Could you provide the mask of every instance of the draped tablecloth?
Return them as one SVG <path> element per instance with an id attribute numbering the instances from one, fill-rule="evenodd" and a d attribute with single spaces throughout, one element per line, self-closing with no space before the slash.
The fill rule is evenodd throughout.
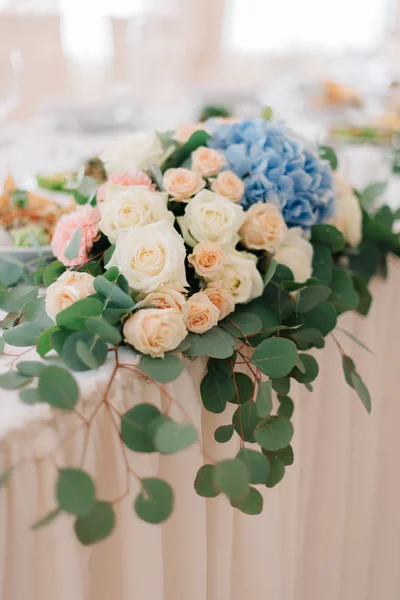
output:
<path id="1" fill-rule="evenodd" d="M 2 600 L 241 600 L 253 597 L 288 600 L 397 600 L 400 596 L 400 471 L 397 460 L 400 454 L 400 402 L 398 390 L 400 322 L 400 263 L 392 262 L 388 282 L 373 281 L 374 304 L 367 319 L 351 313 L 340 318 L 340 326 L 354 334 L 375 352 L 370 355 L 340 331 L 336 335 L 369 387 L 374 404 L 369 417 L 352 389 L 344 382 L 340 355 L 334 341 L 328 338 L 326 348 L 318 352 L 321 372 L 312 392 L 294 389 L 295 462 L 276 489 L 264 489 L 264 512 L 259 516 L 248 516 L 232 509 L 224 497 L 206 500 L 195 495 L 193 483 L 196 471 L 204 461 L 200 444 L 173 456 L 146 455 L 128 452 L 131 465 L 140 476 L 158 475 L 171 483 L 177 497 L 174 515 L 161 526 L 148 525 L 135 517 L 132 500 L 140 485 L 132 478 L 130 495 L 115 505 L 118 526 L 108 539 L 92 547 L 82 547 L 73 534 L 73 518 L 62 514 L 48 527 L 32 532 L 29 525 L 55 507 L 54 490 L 57 466 L 81 464 L 85 434 L 78 417 L 41 407 L 21 406 L 16 394 L 2 393 L 0 408 L 1 434 L 0 471 L 17 464 L 8 484 L 0 492 L 0 596 Z M 99 499 L 114 500 L 126 490 L 126 465 L 116 427 L 107 408 L 101 407 L 93 424 L 83 467 L 96 477 Z M 230 414 L 214 415 L 203 410 L 198 388 L 205 369 L 205 359 L 187 360 L 186 368 L 178 380 L 165 387 L 178 401 L 201 434 L 202 450 L 216 460 L 233 456 L 238 445 L 238 437 L 227 444 L 217 444 L 212 436 L 216 426 L 229 423 Z M 158 388 L 126 370 L 118 372 L 109 397 L 120 413 L 139 402 L 152 402 L 165 409 L 169 400 Z M 79 377 L 81 388 L 80 412 L 90 415 L 103 393 L 113 367 L 111 359 L 97 374 Z M 171 404 L 170 415 L 182 421 L 183 414 L 176 402 Z M 59 448 L 59 440 L 66 436 L 66 443 Z"/>

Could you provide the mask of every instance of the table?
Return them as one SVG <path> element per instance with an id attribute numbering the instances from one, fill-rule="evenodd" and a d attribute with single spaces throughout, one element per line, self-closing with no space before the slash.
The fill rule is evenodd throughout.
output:
<path id="1" fill-rule="evenodd" d="M 343 381 L 340 356 L 332 338 L 319 354 L 321 372 L 312 392 L 295 390 L 294 440 L 295 462 L 277 488 L 264 491 L 264 514 L 254 518 L 232 510 L 223 496 L 208 501 L 197 496 L 193 489 L 194 474 L 204 461 L 199 445 L 173 456 L 144 455 L 128 452 L 133 467 L 142 476 L 157 474 L 170 482 L 176 493 L 176 509 L 171 519 L 161 526 L 146 525 L 135 516 L 131 502 L 139 483 L 131 479 L 131 494 L 116 505 L 118 526 L 109 539 L 89 548 L 80 546 L 72 533 L 73 519 L 64 514 L 46 528 L 32 533 L 28 526 L 54 507 L 54 483 L 56 464 L 80 464 L 85 431 L 76 433 L 59 452 L 52 452 L 61 437 L 80 424 L 77 416 L 52 412 L 48 407 L 22 407 L 15 393 L 2 393 L 0 408 L 1 434 L 0 472 L 35 453 L 37 461 L 23 464 L 14 472 L 7 487 L 0 490 L 0 597 L 4 600 L 133 600 L 240 600 L 253 597 L 280 600 L 397 600 L 400 596 L 399 564 L 400 538 L 400 476 L 397 462 L 400 454 L 398 383 L 398 340 L 400 336 L 400 262 L 391 261 L 388 282 L 373 281 L 374 304 L 368 319 L 350 313 L 341 317 L 340 326 L 353 333 L 375 352 L 370 355 L 340 331 L 336 335 L 370 388 L 373 402 L 372 416 L 368 416 L 355 394 Z M 110 501 L 123 493 L 126 485 L 124 460 L 116 430 L 107 410 L 101 409 L 93 426 L 84 467 L 96 476 L 99 497 Z M 200 433 L 204 450 L 216 460 L 233 455 L 235 441 L 220 445 L 212 439 L 216 426 L 228 423 L 228 415 L 213 415 L 203 410 L 198 390 L 205 367 L 205 360 L 187 361 L 187 368 L 176 382 L 167 385 L 167 390 L 181 401 Z M 167 400 L 158 389 L 128 371 L 120 371 L 111 392 L 112 403 L 122 412 L 138 401 L 151 401 L 163 408 Z M 111 361 L 94 376 L 86 374 L 79 377 L 82 393 L 79 410 L 89 415 L 102 393 L 113 366 Z M 171 417 L 182 419 L 178 406 L 172 404 Z"/>

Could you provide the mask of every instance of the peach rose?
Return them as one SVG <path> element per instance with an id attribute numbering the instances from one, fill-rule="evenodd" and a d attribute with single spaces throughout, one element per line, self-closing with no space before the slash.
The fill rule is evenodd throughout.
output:
<path id="1" fill-rule="evenodd" d="M 211 301 L 206 294 L 202 292 L 199 292 L 195 294 L 188 300 L 189 310 L 187 321 L 187 329 L 191 332 L 199 334 L 204 333 L 213 327 L 217 325 L 219 317 L 219 310 Z"/>
<path id="2" fill-rule="evenodd" d="M 94 277 L 88 273 L 82 272 L 66 271 L 53 283 L 47 289 L 45 303 L 45 309 L 50 318 L 54 320 L 59 312 L 67 308 L 80 299 L 84 299 L 90 295 L 95 294 L 95 290 L 93 285 Z"/>
<path id="3" fill-rule="evenodd" d="M 76 266 L 88 260 L 89 253 L 98 237 L 99 231 L 100 214 L 98 209 L 89 205 L 78 206 L 75 211 L 64 215 L 60 218 L 56 225 L 51 244 L 51 248 L 54 256 L 66 266 Z M 72 259 L 66 258 L 64 254 L 74 234 L 78 228 L 82 228 L 79 251 L 76 257 Z"/>
<path id="4" fill-rule="evenodd" d="M 188 262 L 192 265 L 199 276 L 211 278 L 216 276 L 223 266 L 224 262 L 225 253 L 220 244 L 216 242 L 203 241 L 197 244 L 193 249 L 193 253 L 188 256 Z"/>
<path id="5" fill-rule="evenodd" d="M 205 182 L 200 174 L 185 168 L 173 168 L 166 171 L 163 178 L 163 183 L 165 191 L 175 199 L 181 201 L 187 201 L 205 187 Z"/>
<path id="6" fill-rule="evenodd" d="M 187 142 L 193 133 L 199 130 L 205 130 L 205 124 L 198 122 L 191 122 L 187 123 L 180 123 L 177 127 L 172 138 L 180 144 L 183 144 Z"/>
<path id="7" fill-rule="evenodd" d="M 213 191 L 235 202 L 240 202 L 244 195 L 245 187 L 243 182 L 236 174 L 229 170 L 226 170 L 219 173 L 217 177 L 213 182 L 211 187 L 212 191 Z"/>
<path id="8" fill-rule="evenodd" d="M 146 295 L 140 295 L 137 307 L 140 308 L 151 305 L 161 309 L 167 309 L 171 308 L 177 310 L 186 316 L 187 309 L 186 305 L 185 288 L 179 284 L 177 285 L 168 284 L 160 286 L 157 290 Z"/>
<path id="9" fill-rule="evenodd" d="M 276 206 L 271 203 L 259 203 L 253 204 L 245 214 L 246 218 L 239 232 L 243 243 L 247 248 L 257 250 L 265 250 L 269 252 L 275 252 L 282 242 L 287 231 L 287 227 L 280 211 Z"/>
<path id="10" fill-rule="evenodd" d="M 100 203 L 106 200 L 108 194 L 110 182 L 115 186 L 128 187 L 137 186 L 146 187 L 153 191 L 156 190 L 156 186 L 145 172 L 139 169 L 134 169 L 130 171 L 112 174 L 107 182 L 103 183 L 97 190 L 97 201 Z"/>
<path id="11" fill-rule="evenodd" d="M 136 349 L 143 354 L 150 355 L 155 358 L 164 358 L 164 353 L 176 349 L 186 336 L 187 332 L 183 315 L 178 311 L 174 309 L 152 309 L 141 309 L 127 319 L 123 328 L 124 339 Z"/>
<path id="12" fill-rule="evenodd" d="M 191 153 L 192 164 L 192 168 L 195 172 L 199 173 L 204 177 L 210 177 L 218 174 L 221 169 L 227 162 L 225 156 L 213 149 L 201 146 Z"/>
<path id="13" fill-rule="evenodd" d="M 230 291 L 222 287 L 221 282 L 210 282 L 208 287 L 203 290 L 213 304 L 218 308 L 219 312 L 219 320 L 221 320 L 234 311 L 235 305 L 233 296 Z"/>

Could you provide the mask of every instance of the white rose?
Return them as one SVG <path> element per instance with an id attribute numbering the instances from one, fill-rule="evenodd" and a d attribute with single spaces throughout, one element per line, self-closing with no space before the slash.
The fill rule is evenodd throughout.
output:
<path id="1" fill-rule="evenodd" d="M 106 201 L 100 204 L 99 208 L 101 216 L 100 229 L 109 239 L 112 244 L 116 242 L 120 235 L 135 228 L 150 224 L 164 219 L 173 223 L 174 219 L 174 214 L 167 209 L 167 195 L 160 192 L 152 191 L 146 187 L 142 186 L 128 187 L 123 187 L 110 184 Z"/>
<path id="2" fill-rule="evenodd" d="M 336 213 L 330 221 L 343 235 L 346 242 L 351 246 L 355 247 L 359 245 L 362 237 L 362 213 L 358 199 L 354 193 L 352 188 L 339 173 L 335 173 L 335 187 L 337 196 L 335 209 Z"/>
<path id="3" fill-rule="evenodd" d="M 189 311 L 187 319 L 187 326 L 188 330 L 194 333 L 200 334 L 204 333 L 213 327 L 217 325 L 219 318 L 220 311 L 211 301 L 207 295 L 203 292 L 200 292 L 193 295 L 188 301 L 188 305 Z"/>
<path id="4" fill-rule="evenodd" d="M 182 234 L 187 244 L 193 247 L 199 242 L 204 241 L 209 241 L 218 242 L 222 244 L 235 244 L 238 240 L 238 232 L 245 218 L 242 207 L 217 194 L 207 190 L 203 190 L 195 196 L 186 208 L 184 217 L 178 217 L 178 221 L 181 228 Z"/>
<path id="5" fill-rule="evenodd" d="M 247 248 L 257 250 L 265 250 L 269 252 L 275 252 L 283 240 L 287 231 L 287 227 L 280 211 L 274 204 L 258 202 L 252 205 L 245 214 L 246 218 L 239 232 L 243 243 Z"/>
<path id="6" fill-rule="evenodd" d="M 119 139 L 107 150 L 101 155 L 101 159 L 104 163 L 108 174 L 118 173 L 126 171 L 130 171 L 135 168 L 143 169 L 147 169 L 151 163 L 160 165 L 164 157 L 164 151 L 156 132 L 138 132 L 131 135 Z"/>
<path id="7" fill-rule="evenodd" d="M 157 290 L 148 294 L 139 296 L 139 301 L 136 307 L 140 308 L 151 305 L 161 309 L 167 309 L 171 308 L 180 311 L 186 318 L 187 308 L 187 304 L 183 286 L 177 286 L 173 284 L 159 286 Z"/>
<path id="8" fill-rule="evenodd" d="M 185 268 L 186 251 L 182 238 L 177 232 L 169 221 L 164 220 L 134 229 L 122 235 L 118 238 L 112 258 L 105 268 L 116 266 L 125 277 L 132 289 L 139 292 L 148 293 L 157 290 L 161 284 L 175 283 L 187 287 Z"/>
<path id="9" fill-rule="evenodd" d="M 304 282 L 312 276 L 313 247 L 303 236 L 303 230 L 299 227 L 295 227 L 289 229 L 282 243 L 276 252 L 274 257 L 277 262 L 286 266 L 292 271 L 295 281 L 300 282 Z"/>
<path id="10" fill-rule="evenodd" d="M 88 273 L 71 271 L 66 271 L 53 283 L 48 287 L 46 292 L 45 309 L 50 318 L 54 320 L 59 312 L 67 308 L 80 299 L 84 299 L 90 295 L 95 294 L 95 290 L 93 285 L 94 277 Z"/>
<path id="11" fill-rule="evenodd" d="M 226 289 L 231 293 L 235 303 L 246 303 L 257 297 L 261 296 L 264 288 L 262 277 L 257 269 L 257 258 L 250 253 L 233 251 L 225 256 L 222 272 L 216 280 L 220 286 Z"/>
<path id="12" fill-rule="evenodd" d="M 144 354 L 150 355 L 155 358 L 164 358 L 164 353 L 176 349 L 186 336 L 187 332 L 183 316 L 180 312 L 173 309 L 143 309 L 138 311 L 126 320 L 123 329 L 124 339 L 137 350 Z"/>

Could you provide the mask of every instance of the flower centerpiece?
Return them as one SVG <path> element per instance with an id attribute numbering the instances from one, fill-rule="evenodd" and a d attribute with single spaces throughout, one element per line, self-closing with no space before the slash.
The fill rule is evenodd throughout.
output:
<path id="1" fill-rule="evenodd" d="M 400 236 L 391 231 L 396 215 L 386 206 L 372 210 L 373 199 L 384 190 L 380 183 L 356 193 L 337 172 L 337 159 L 332 149 L 310 144 L 282 124 L 263 118 L 242 120 L 212 119 L 202 124 L 182 124 L 173 131 L 137 133 L 115 143 L 102 156 L 108 179 L 99 189 L 87 180 L 78 182 L 75 197 L 80 206 L 58 222 L 51 247 L 57 260 L 28 274 L 18 264 L 6 264 L 0 306 L 10 313 L 3 322 L 3 345 L 35 346 L 42 361 L 17 362 L 16 369 L 0 376 L 0 386 L 19 389 L 22 402 L 43 402 L 61 410 L 74 410 L 80 391 L 73 372 L 97 370 L 111 353 L 116 359 L 108 390 L 117 371 L 123 367 L 118 358 L 121 345 L 131 349 L 137 373 L 161 388 L 181 375 L 185 358 L 203 357 L 206 367 L 199 391 L 205 410 L 222 414 L 229 403 L 237 406 L 232 418 L 215 431 L 215 439 L 222 444 L 239 435 L 241 449 L 237 455 L 214 464 L 210 456 L 193 477 L 196 493 L 209 499 L 224 493 L 233 507 L 248 514 L 260 514 L 264 502 L 258 486 L 276 486 L 294 460 L 291 387 L 297 383 L 311 391 L 319 370 L 315 349 L 323 349 L 326 337 L 336 329 L 338 315 L 351 310 L 367 314 L 370 305 L 369 280 L 378 272 L 384 273 L 388 253 L 400 254 Z M 188 421 L 177 422 L 154 406 L 138 399 L 120 419 L 120 437 L 127 450 L 172 454 L 198 442 L 198 433 Z M 83 470 L 61 469 L 57 483 L 58 510 L 36 526 L 44 525 L 62 510 L 76 515 L 75 531 L 82 543 L 92 543 L 109 535 L 115 523 L 113 504 L 96 500 L 90 475 Z M 141 490 L 135 501 L 135 512 L 146 521 L 157 523 L 166 519 L 173 509 L 173 491 L 167 482 L 140 474 Z M 371 397 L 354 363 L 334 335 L 346 380 L 370 413 Z M 40 285 L 46 286 L 45 296 L 37 296 Z M 60 364 L 47 360 L 53 354 L 59 356 Z M 72 486 L 75 500 L 71 507 L 70 490 Z M 108 402 L 106 392 L 99 404 Z"/>

